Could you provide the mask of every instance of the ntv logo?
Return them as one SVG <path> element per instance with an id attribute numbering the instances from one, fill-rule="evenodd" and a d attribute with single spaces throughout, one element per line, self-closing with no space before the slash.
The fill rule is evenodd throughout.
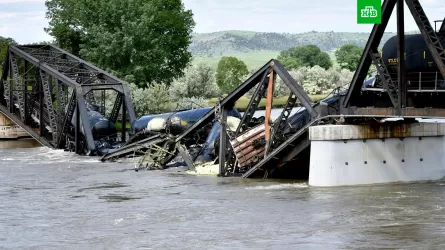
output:
<path id="1" fill-rule="evenodd" d="M 381 0 L 357 0 L 357 23 L 360 24 L 381 24 Z"/>
<path id="2" fill-rule="evenodd" d="M 361 17 L 364 18 L 376 18 L 378 15 L 378 13 L 376 9 L 375 10 L 373 6 L 366 6 L 364 10 L 363 8 L 361 11 Z"/>

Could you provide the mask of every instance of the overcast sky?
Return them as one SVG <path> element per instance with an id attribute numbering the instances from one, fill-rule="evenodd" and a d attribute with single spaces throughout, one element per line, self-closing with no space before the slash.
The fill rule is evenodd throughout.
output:
<path id="1" fill-rule="evenodd" d="M 368 32 L 372 29 L 372 25 L 360 25 L 356 23 L 356 0 L 254 0 L 184 0 L 185 7 L 193 11 L 196 23 L 195 32 L 210 32 L 226 30 L 247 30 L 254 31 L 300 33 L 314 30 L 319 31 Z M 20 43 L 26 43 L 51 40 L 53 39 L 43 31 L 48 22 L 45 18 L 45 0 L 0 0 L 0 36 L 11 37 Z M 431 22 L 435 20 L 442 20 L 445 16 L 445 7 L 444 0 L 420 0 Z M 418 29 L 410 16 L 406 22 L 406 30 Z M 397 27 L 393 19 L 386 31 L 395 31 Z M 406 9 L 407 15 L 410 10 Z"/>

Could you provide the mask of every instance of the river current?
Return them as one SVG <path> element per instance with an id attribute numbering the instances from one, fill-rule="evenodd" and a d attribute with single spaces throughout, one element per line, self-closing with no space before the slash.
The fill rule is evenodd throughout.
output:
<path id="1" fill-rule="evenodd" d="M 445 182 L 375 185 L 355 187 L 318 188 L 308 186 L 307 181 L 289 180 L 258 180 L 188 175 L 181 167 L 162 171 L 133 171 L 131 164 L 100 163 L 96 157 L 82 157 L 59 150 L 52 150 L 42 147 L 34 148 L 6 149 L 5 141 L 0 143 L 0 180 L 0 249 L 333 249 L 370 248 L 445 249 Z"/>

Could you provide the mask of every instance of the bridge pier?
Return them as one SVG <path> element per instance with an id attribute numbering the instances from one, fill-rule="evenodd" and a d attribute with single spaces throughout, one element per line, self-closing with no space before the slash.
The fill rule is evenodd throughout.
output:
<path id="1" fill-rule="evenodd" d="M 0 140 L 13 140 L 21 138 L 25 138 L 30 137 L 28 133 L 20 127 L 19 126 L 15 124 L 2 113 L 0 111 Z"/>
<path id="2" fill-rule="evenodd" d="M 361 185 L 381 183 L 425 181 L 442 179 L 445 175 L 445 123 L 421 123 L 388 125 L 384 123 L 377 125 L 336 125 L 314 126 L 309 129 L 309 137 L 311 146 L 309 184 L 313 186 L 328 186 Z"/>

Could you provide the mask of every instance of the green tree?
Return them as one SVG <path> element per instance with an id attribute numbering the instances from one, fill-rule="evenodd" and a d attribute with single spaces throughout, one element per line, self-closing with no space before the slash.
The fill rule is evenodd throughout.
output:
<path id="1" fill-rule="evenodd" d="M 84 1 L 70 0 L 47 0 L 45 4 L 47 8 L 46 16 L 49 20 L 49 27 L 44 30 L 55 38 L 59 46 L 79 57 L 80 47 L 82 40 L 82 26 L 81 9 L 84 4 Z"/>
<path id="2" fill-rule="evenodd" d="M 355 45 L 349 44 L 340 47 L 340 49 L 336 50 L 335 54 L 337 61 L 342 69 L 347 69 L 351 71 L 352 71 L 356 70 L 362 54 L 363 52 L 363 48 Z"/>
<path id="3" fill-rule="evenodd" d="M 2 37 L 0 35 L 0 62 L 2 66 L 6 57 L 6 55 L 8 51 L 8 47 L 11 45 L 17 45 L 16 41 L 14 39 L 10 38 Z"/>
<path id="4" fill-rule="evenodd" d="M 325 52 L 323 52 L 315 45 L 305 45 L 303 46 L 299 46 L 282 51 L 280 53 L 277 59 L 282 63 L 285 68 L 289 70 L 296 69 L 300 67 L 313 67 L 317 65 L 325 69 L 332 67 L 332 62 L 329 55 Z"/>
<path id="5" fill-rule="evenodd" d="M 76 54 L 104 69 L 117 71 L 120 78 L 129 75 L 133 75 L 137 84 L 141 87 L 147 83 L 169 83 L 174 79 L 182 76 L 182 72 L 191 60 L 191 53 L 187 50 L 192 38 L 191 33 L 194 26 L 193 15 L 190 10 L 185 10 L 181 0 L 97 0 L 93 1 L 79 0 L 46 0 L 49 27 L 45 30 L 55 38 L 59 46 Z"/>
<path id="6" fill-rule="evenodd" d="M 32 45 L 54 45 L 58 44 L 54 41 L 39 41 L 41 42 L 36 42 L 29 44 Z"/>
<path id="7" fill-rule="evenodd" d="M 218 64 L 216 78 L 216 82 L 220 89 L 224 93 L 228 93 L 232 91 L 242 83 L 245 77 L 249 72 L 246 65 L 243 61 L 239 60 L 235 57 L 222 57 Z"/>
<path id="8" fill-rule="evenodd" d="M 208 99 L 217 96 L 219 90 L 216 84 L 215 79 L 215 72 L 211 67 L 204 63 L 200 63 L 200 64 L 193 66 L 188 67 L 184 72 L 184 76 L 180 78 L 175 80 L 170 87 L 170 94 L 173 100 L 179 100 L 183 98 L 203 98 Z"/>

